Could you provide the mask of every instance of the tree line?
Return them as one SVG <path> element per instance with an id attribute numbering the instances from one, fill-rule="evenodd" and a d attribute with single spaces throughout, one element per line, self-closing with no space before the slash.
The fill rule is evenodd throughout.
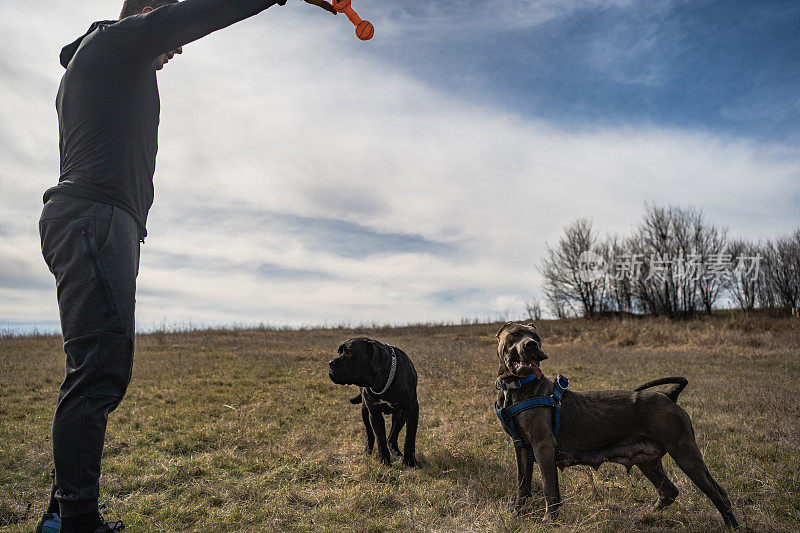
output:
<path id="1" fill-rule="evenodd" d="M 677 318 L 712 312 L 714 308 L 735 306 L 747 312 L 758 308 L 796 314 L 800 303 L 800 227 L 789 235 L 758 241 L 729 237 L 727 228 L 709 221 L 698 209 L 647 204 L 643 216 L 629 236 L 603 236 L 596 232 L 590 219 L 579 219 L 567 225 L 555 246 L 547 246 L 540 268 L 546 305 L 555 317 L 583 316 L 588 318 L 608 314 L 636 314 L 665 316 Z M 534 298 L 526 306 L 530 315 L 541 315 L 542 303 Z"/>

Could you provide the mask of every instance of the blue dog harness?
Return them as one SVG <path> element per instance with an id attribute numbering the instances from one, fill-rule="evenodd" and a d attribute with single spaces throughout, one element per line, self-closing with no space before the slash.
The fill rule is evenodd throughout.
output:
<path id="1" fill-rule="evenodd" d="M 532 446 L 524 442 L 515 430 L 514 417 L 521 412 L 530 409 L 540 407 L 554 407 L 554 436 L 557 436 L 561 418 L 561 402 L 564 391 L 569 388 L 569 379 L 559 374 L 555 381 L 555 387 L 552 396 L 533 398 L 520 402 L 504 408 L 495 406 L 495 412 L 499 419 L 504 430 L 513 440 L 516 447 L 527 449 L 531 457 L 535 462 L 535 458 Z M 498 381 L 499 387 L 505 390 L 519 388 L 539 378 L 536 374 L 509 383 Z"/>

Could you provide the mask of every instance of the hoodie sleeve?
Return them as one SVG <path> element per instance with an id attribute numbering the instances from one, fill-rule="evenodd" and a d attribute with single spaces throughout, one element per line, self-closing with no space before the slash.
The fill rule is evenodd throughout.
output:
<path id="1" fill-rule="evenodd" d="M 205 36 L 213 32 L 255 15 L 275 4 L 285 5 L 286 0 L 184 0 L 178 3 L 165 5 L 148 13 L 128 17 L 115 24 L 116 34 L 114 40 L 115 45 L 135 55 L 154 58 Z"/>

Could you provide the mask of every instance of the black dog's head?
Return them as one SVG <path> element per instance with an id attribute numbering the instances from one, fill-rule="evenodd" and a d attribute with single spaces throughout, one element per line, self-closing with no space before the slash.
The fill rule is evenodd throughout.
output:
<path id="1" fill-rule="evenodd" d="M 495 334 L 498 340 L 498 356 L 500 360 L 500 369 L 498 373 L 501 377 L 506 376 L 525 377 L 535 373 L 541 376 L 539 368 L 539 362 L 549 357 L 541 350 L 542 342 L 535 325 L 532 323 L 525 325 L 508 322 Z"/>
<path id="2" fill-rule="evenodd" d="M 334 383 L 342 385 L 351 384 L 363 387 L 382 388 L 386 378 L 386 370 L 391 364 L 391 352 L 387 345 L 371 339 L 361 337 L 348 340 L 337 349 L 339 356 L 329 362 L 329 377 Z"/>

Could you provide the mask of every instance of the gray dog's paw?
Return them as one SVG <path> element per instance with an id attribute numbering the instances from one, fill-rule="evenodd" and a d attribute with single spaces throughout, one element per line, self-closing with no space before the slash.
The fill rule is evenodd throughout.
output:
<path id="1" fill-rule="evenodd" d="M 675 497 L 659 497 L 653 504 L 651 508 L 655 511 L 659 511 L 671 505 L 675 501 Z"/>
<path id="2" fill-rule="evenodd" d="M 513 505 L 513 510 L 515 514 L 524 515 L 531 514 L 532 510 L 530 505 L 528 505 L 530 501 L 529 497 L 519 498 L 521 497 L 515 497 Z"/>

